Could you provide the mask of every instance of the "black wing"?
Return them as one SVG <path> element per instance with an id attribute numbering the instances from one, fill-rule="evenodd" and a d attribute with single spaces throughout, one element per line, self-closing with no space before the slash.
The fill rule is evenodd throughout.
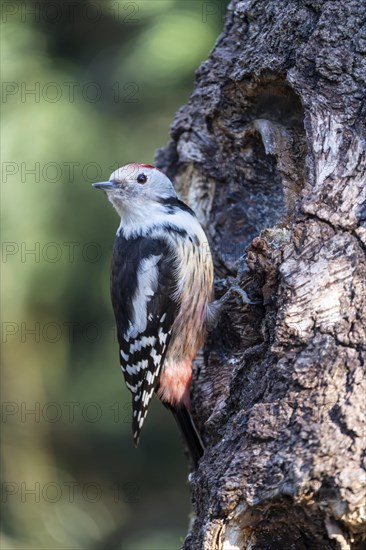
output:
<path id="1" fill-rule="evenodd" d="M 133 400 L 133 435 L 136 446 L 147 413 L 149 402 L 158 384 L 160 374 L 171 336 L 172 325 L 177 314 L 178 305 L 174 298 L 176 284 L 173 275 L 177 268 L 173 252 L 164 240 L 145 237 L 137 237 L 133 239 L 126 239 L 120 234 L 116 238 L 113 254 L 111 281 L 111 292 L 120 349 L 120 360 L 127 387 L 131 391 Z"/>

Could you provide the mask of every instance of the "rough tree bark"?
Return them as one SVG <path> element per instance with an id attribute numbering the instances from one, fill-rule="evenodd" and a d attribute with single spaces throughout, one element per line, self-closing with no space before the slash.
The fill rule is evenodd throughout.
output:
<path id="1" fill-rule="evenodd" d="M 365 121 L 366 55 L 366 6 L 363 0 L 234 0 L 229 7 L 225 28 L 208 60 L 200 67 L 190 102 L 176 114 L 169 145 L 157 153 L 157 164 L 173 178 L 182 197 L 196 210 L 208 233 L 217 270 L 216 295 L 223 293 L 239 262 L 241 284 L 252 298 L 262 296 L 263 306 L 244 306 L 234 297 L 197 362 L 193 392 L 194 412 L 206 445 L 205 457 L 190 480 L 195 518 L 185 542 L 184 549 L 303 549 L 360 548 L 365 531 L 363 427 L 365 343 L 366 203 Z"/>

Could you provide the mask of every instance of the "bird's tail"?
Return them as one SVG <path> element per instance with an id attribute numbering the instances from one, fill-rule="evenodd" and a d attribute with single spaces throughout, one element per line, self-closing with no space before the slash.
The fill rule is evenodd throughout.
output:
<path id="1" fill-rule="evenodd" d="M 198 467 L 198 463 L 204 452 L 204 446 L 189 412 L 184 404 L 173 406 L 166 404 L 171 411 L 179 427 L 187 446 L 196 470 Z"/>

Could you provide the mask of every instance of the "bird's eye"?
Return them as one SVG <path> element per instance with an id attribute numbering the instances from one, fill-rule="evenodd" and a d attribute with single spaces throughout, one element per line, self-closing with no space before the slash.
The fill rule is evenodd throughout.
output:
<path id="1" fill-rule="evenodd" d="M 141 184 L 144 184 L 147 180 L 147 176 L 143 173 L 139 173 L 141 174 L 138 174 L 137 178 L 137 182 Z"/>

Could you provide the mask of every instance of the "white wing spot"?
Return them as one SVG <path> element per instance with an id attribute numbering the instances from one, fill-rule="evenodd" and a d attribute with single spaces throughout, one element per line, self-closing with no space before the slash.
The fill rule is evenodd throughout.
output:
<path id="1" fill-rule="evenodd" d="M 139 428 L 141 428 L 144 422 L 146 415 L 147 410 L 144 415 L 139 421 Z"/>
<path id="2" fill-rule="evenodd" d="M 129 356 L 125 354 L 124 353 L 121 349 L 120 351 L 120 354 L 123 360 L 124 359 L 126 361 L 128 360 Z"/>
<path id="3" fill-rule="evenodd" d="M 138 364 L 136 365 L 128 365 L 126 368 L 127 373 L 131 375 L 136 374 L 138 371 Z"/>
<path id="4" fill-rule="evenodd" d="M 138 386 L 139 385 L 133 385 L 129 384 L 126 380 L 125 382 L 127 387 L 131 392 L 136 393 Z"/>
<path id="5" fill-rule="evenodd" d="M 159 365 L 159 364 L 161 360 L 161 355 L 157 353 L 156 349 L 153 349 L 150 354 L 152 359 L 153 359 L 155 365 Z"/>
<path id="6" fill-rule="evenodd" d="M 159 336 L 158 334 L 160 345 L 165 344 L 168 334 L 166 333 L 161 329 L 159 331 Z"/>
<path id="7" fill-rule="evenodd" d="M 143 382 L 143 380 L 141 380 L 134 385 L 129 384 L 125 379 L 126 386 L 132 393 L 136 393 L 137 391 L 141 386 Z M 136 397 L 137 397 L 136 395 L 135 399 L 136 401 Z"/>
<path id="8" fill-rule="evenodd" d="M 157 339 L 153 336 L 148 337 L 144 336 L 141 339 L 130 345 L 130 354 L 132 354 L 136 351 L 140 351 L 143 348 L 154 345 Z"/>
<path id="9" fill-rule="evenodd" d="M 140 361 L 135 365 L 128 365 L 126 368 L 127 373 L 132 375 L 135 374 L 139 373 L 141 369 L 144 369 L 148 367 L 148 361 L 146 360 L 142 360 L 144 361 Z"/>
<path id="10" fill-rule="evenodd" d="M 142 402 L 145 407 L 146 405 L 146 399 L 148 395 L 145 389 L 143 392 L 142 398 Z"/>

